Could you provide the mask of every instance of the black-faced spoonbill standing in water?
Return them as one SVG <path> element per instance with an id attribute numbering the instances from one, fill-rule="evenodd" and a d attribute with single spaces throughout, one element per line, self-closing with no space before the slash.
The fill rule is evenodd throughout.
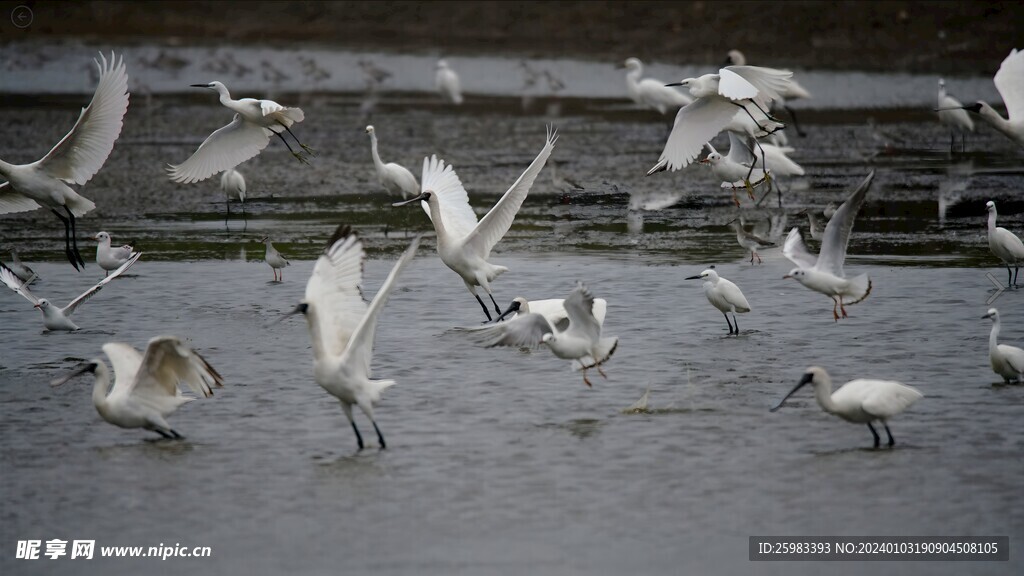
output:
<path id="1" fill-rule="evenodd" d="M 348 226 L 339 226 L 330 240 L 324 253 L 318 259 L 306 287 L 305 298 L 290 314 L 300 313 L 306 316 L 314 357 L 314 377 L 317 383 L 338 400 L 355 433 L 359 450 L 365 448 L 362 437 L 352 415 L 352 405 L 356 404 L 373 424 L 381 449 L 386 448 L 386 443 L 374 418 L 373 405 L 378 402 L 382 391 L 395 384 L 395 380 L 371 380 L 371 366 L 375 333 L 378 317 L 393 289 L 400 273 L 413 259 L 421 237 L 416 236 L 393 268 L 368 307 L 362 296 L 362 281 L 365 252 L 361 242 Z"/>
<path id="2" fill-rule="evenodd" d="M 213 367 L 187 344 L 175 336 L 160 336 L 150 340 L 143 356 L 131 345 L 109 342 L 101 347 L 113 366 L 115 377 L 113 389 L 109 393 L 110 375 L 104 360 L 97 358 L 80 366 L 71 373 L 52 382 L 51 386 L 60 386 L 76 376 L 88 372 L 94 373 L 95 382 L 92 397 L 95 408 L 106 422 L 122 428 L 142 428 L 156 432 L 167 439 L 182 439 L 181 435 L 169 426 L 166 418 L 180 406 L 195 399 L 183 395 L 178 386 L 182 382 L 195 393 L 207 397 L 213 396 L 212 387 L 223 387 L 223 379 Z"/>
<path id="3" fill-rule="evenodd" d="M 530 165 L 487 214 L 478 223 L 474 212 L 469 203 L 468 195 L 453 168 L 434 156 L 424 159 L 421 186 L 423 193 L 404 202 L 394 203 L 396 207 L 420 202 L 434 226 L 437 238 L 437 251 L 442 261 L 462 278 L 467 288 L 483 308 L 489 322 L 493 317 L 475 288 L 482 287 L 490 298 L 496 312 L 501 315 L 501 310 L 491 294 L 490 282 L 509 268 L 493 265 L 488 260 L 492 249 L 507 232 L 539 173 L 553 150 L 558 134 L 549 128 L 545 146 Z"/>
<path id="4" fill-rule="evenodd" d="M 982 317 L 991 319 L 992 326 L 989 343 L 990 363 L 993 371 L 1002 377 L 1009 384 L 1011 380 L 1015 380 L 1019 383 L 1024 383 L 1024 350 L 1017 347 L 997 343 L 1001 327 L 1000 316 L 997 308 L 990 308 L 987 314 Z"/>
<path id="5" fill-rule="evenodd" d="M 872 423 L 878 420 L 882 423 L 888 436 L 888 445 L 893 446 L 895 442 L 887 424 L 888 419 L 902 412 L 924 395 L 914 388 L 895 381 L 859 379 L 848 382 L 833 393 L 831 379 L 826 370 L 820 367 L 809 367 L 796 386 L 780 401 L 770 409 L 771 413 L 777 411 L 787 399 L 809 382 L 814 389 L 816 401 L 825 412 L 835 415 L 849 422 L 867 424 L 874 437 L 874 447 L 879 448 L 880 438 Z"/>
<path id="6" fill-rule="evenodd" d="M 708 300 L 712 305 L 723 313 L 729 325 L 729 334 L 739 334 L 738 323 L 736 312 L 745 313 L 751 310 L 749 303 L 736 284 L 719 276 L 714 269 L 706 269 L 699 275 L 685 278 L 691 280 L 699 279 L 703 280 L 703 289 Z M 733 320 L 735 326 L 730 322 L 727 312 L 733 312 Z"/>
<path id="7" fill-rule="evenodd" d="M 81 113 L 72 130 L 40 160 L 26 165 L 13 165 L 0 160 L 0 177 L 8 180 L 0 186 L 0 214 L 29 211 L 42 207 L 50 209 L 62 222 L 65 228 L 65 254 L 76 270 L 85 265 L 76 243 L 76 219 L 95 208 L 95 204 L 70 188 L 68 184 L 85 184 L 96 174 L 106 161 L 120 132 L 129 101 L 127 78 L 123 59 L 116 59 L 112 53 L 109 63 L 101 53 L 97 66 L 99 70 L 99 81 L 91 102 Z"/>
<path id="8" fill-rule="evenodd" d="M 994 201 L 987 201 L 986 206 L 988 214 L 988 241 L 991 252 L 1006 265 L 1008 273 L 1008 286 L 1016 286 L 1020 265 L 1024 263 L 1024 244 L 1019 237 L 1008 230 L 996 225 L 997 217 L 996 207 Z M 1015 267 L 1011 275 L 1011 266 Z"/>

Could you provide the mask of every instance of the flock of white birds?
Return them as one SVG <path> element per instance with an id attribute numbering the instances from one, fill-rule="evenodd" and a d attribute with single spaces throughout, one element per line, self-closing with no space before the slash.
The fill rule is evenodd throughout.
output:
<path id="1" fill-rule="evenodd" d="M 439 260 L 459 276 L 481 307 L 488 323 L 463 330 L 483 345 L 533 348 L 543 345 L 582 372 L 584 384 L 591 386 L 587 371 L 601 368 L 617 350 L 618 338 L 602 334 L 608 304 L 580 282 L 564 299 L 531 301 L 518 296 L 504 312 L 493 297 L 491 284 L 509 268 L 490 262 L 492 249 L 505 236 L 559 138 L 552 127 L 538 156 L 480 220 L 453 166 L 434 155 L 424 159 L 420 181 L 406 167 L 381 160 L 375 128 L 367 125 L 373 163 L 380 186 L 404 199 L 393 206 L 420 205 L 434 227 Z M 803 168 L 788 158 L 782 123 L 772 110 L 787 109 L 786 100 L 812 97 L 787 71 L 747 65 L 741 52 L 730 51 L 727 65 L 713 73 L 668 84 L 643 76 L 643 65 L 636 57 L 625 60 L 627 93 L 638 105 L 676 116 L 662 154 L 648 174 L 684 169 L 708 149 L 704 159 L 740 206 L 735 190 L 745 189 L 753 201 L 756 186 L 771 188 L 778 178 L 805 174 Z M 339 226 L 316 262 L 302 301 L 291 311 L 306 316 L 314 358 L 314 380 L 339 401 L 362 449 L 365 443 L 351 411 L 356 404 L 374 426 L 380 448 L 387 446 L 372 412 L 383 391 L 396 382 L 370 378 L 376 323 L 405 266 L 413 259 L 421 238 L 415 237 L 369 304 L 362 298 L 364 243 L 349 226 Z M 123 59 L 100 55 L 98 87 L 71 131 L 39 161 L 19 166 L 0 161 L 0 214 L 47 208 L 65 225 L 65 255 L 77 271 L 86 266 L 75 241 L 77 220 L 96 206 L 68 185 L 85 183 L 101 169 L 119 135 L 128 104 L 128 79 Z M 178 337 L 161 336 L 151 339 L 143 355 L 127 344 L 107 343 L 102 347 L 114 368 L 115 384 L 102 358 L 90 361 L 52 383 L 57 386 L 84 372 L 94 375 L 93 403 L 104 421 L 125 428 L 145 428 L 172 440 L 182 437 L 165 419 L 191 397 L 182 394 L 180 383 L 206 398 L 223 380 L 204 358 Z M 244 203 L 247 184 L 235 167 L 260 153 L 276 135 L 298 161 L 307 163 L 318 153 L 295 136 L 291 128 L 304 120 L 303 110 L 263 99 L 233 99 L 223 82 L 192 85 L 217 91 L 220 103 L 234 113 L 232 121 L 211 134 L 187 160 L 166 168 L 171 181 L 194 184 L 222 172 L 220 185 L 226 197 Z M 848 277 L 843 266 L 855 219 L 875 178 L 872 171 L 823 222 L 810 211 L 811 236 L 821 240 L 819 254 L 809 252 L 797 227 L 785 237 L 783 255 L 796 265 L 786 276 L 832 299 L 835 322 L 847 317 L 846 307 L 862 301 L 871 293 L 872 283 L 866 274 Z M 899 382 L 858 379 L 834 391 L 826 370 L 811 366 L 795 388 L 772 408 L 773 412 L 804 385 L 811 384 L 821 409 L 849 421 L 868 425 L 877 448 L 881 440 L 872 423 L 881 421 L 891 446 L 895 443 L 887 422 L 923 395 Z M 975 128 L 969 110 L 1024 147 L 1024 53 L 1012 50 L 993 79 L 1009 112 L 1006 120 L 985 102 L 965 106 L 947 94 L 943 80 L 939 80 L 938 118 L 951 129 L 951 147 Z M 80 305 L 135 264 L 142 255 L 130 246 L 114 246 L 109 232 L 98 232 L 96 260 L 107 276 L 62 309 L 33 294 L 28 286 L 39 278 L 12 253 L 11 266 L 0 265 L 0 280 L 41 310 L 46 330 L 79 330 L 70 317 Z M 736 315 L 753 309 L 737 285 L 710 268 L 687 280 L 701 280 L 708 302 L 725 315 L 730 336 L 740 333 Z M 993 370 L 1008 382 L 1024 380 L 1024 350 L 999 343 L 1000 315 L 994 307 L 984 316 L 991 319 L 990 358 Z M 996 226 L 996 206 L 987 202 L 990 251 L 1006 265 L 1011 286 L 1024 259 L 1024 243 L 1010 231 Z M 435 70 L 436 89 L 445 102 L 456 106 L 464 101 L 459 75 L 442 59 Z M 757 249 L 772 244 L 735 221 L 736 240 L 760 262 Z M 278 282 L 289 262 L 265 236 L 266 260 Z M 708 142 L 724 130 L 729 134 L 730 150 L 724 157 Z"/>

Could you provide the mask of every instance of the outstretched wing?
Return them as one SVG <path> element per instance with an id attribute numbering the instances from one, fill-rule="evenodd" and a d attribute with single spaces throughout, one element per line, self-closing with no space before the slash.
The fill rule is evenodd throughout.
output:
<path id="1" fill-rule="evenodd" d="M 446 230 L 456 238 L 465 238 L 473 231 L 477 224 L 477 218 L 469 203 L 468 195 L 457 175 L 451 165 L 445 165 L 444 160 L 438 159 L 436 155 L 424 159 L 421 183 L 421 191 L 430 192 L 437 196 L 441 209 L 442 222 Z M 428 203 L 424 201 L 420 203 L 428 216 L 433 220 Z"/>
<path id="2" fill-rule="evenodd" d="M 729 66 L 720 70 L 721 79 L 719 85 L 719 94 L 735 100 L 742 99 L 752 99 L 763 105 L 775 99 L 779 99 L 792 85 L 792 72 L 784 70 L 755 66 Z"/>
<path id="3" fill-rule="evenodd" d="M 535 348 L 541 344 L 545 334 L 550 334 L 556 332 L 542 314 L 530 313 L 517 316 L 511 320 L 492 325 L 463 329 L 469 332 L 473 338 L 490 348 L 499 346 L 523 348 Z"/>
<path id="4" fill-rule="evenodd" d="M 994 82 L 1000 94 L 1007 109 L 1009 119 L 1012 123 L 1024 120 L 1024 52 L 1013 49 L 1003 62 L 994 77 Z"/>
<path id="5" fill-rule="evenodd" d="M 150 340 L 133 383 L 126 391 L 128 394 L 158 398 L 178 395 L 178 383 L 182 383 L 197 394 L 207 397 L 213 396 L 212 386 L 222 387 L 223 380 L 219 373 L 208 364 L 205 359 L 178 338 L 173 336 L 159 336 Z"/>
<path id="6" fill-rule="evenodd" d="M 345 350 L 354 332 L 366 313 L 367 306 L 363 299 L 361 287 L 365 254 L 363 246 L 357 235 L 347 226 L 339 226 L 332 237 L 324 253 L 318 258 L 306 287 L 305 302 L 310 308 L 307 314 L 313 330 L 313 348 L 315 357 L 319 360 L 326 355 L 340 356 Z"/>
<path id="7" fill-rule="evenodd" d="M 0 280 L 12 290 L 16 292 L 28 300 L 34 305 L 39 304 L 39 299 L 29 291 L 27 284 L 15 275 L 13 271 L 6 266 L 0 263 Z"/>
<path id="8" fill-rule="evenodd" d="M 143 356 L 132 346 L 122 343 L 111 342 L 103 345 L 102 349 L 109 359 L 113 367 L 115 375 L 115 381 L 110 396 L 129 394 L 134 385 L 136 377 L 142 364 Z"/>
<path id="9" fill-rule="evenodd" d="M 544 166 L 553 149 L 557 136 L 557 132 L 549 127 L 545 146 L 530 165 L 495 205 L 476 226 L 465 242 L 470 247 L 480 256 L 487 259 L 493 246 L 506 234 L 535 180 L 537 176 Z"/>
<path id="10" fill-rule="evenodd" d="M 868 175 L 837 210 L 827 224 L 823 234 L 817 262 L 814 268 L 828 272 L 839 277 L 844 277 L 843 267 L 850 235 L 858 212 L 863 204 L 874 177 L 874 170 Z"/>
<path id="11" fill-rule="evenodd" d="M 580 331 L 593 341 L 597 340 L 600 336 L 601 325 L 594 316 L 593 310 L 594 304 L 594 296 L 583 283 L 577 283 L 577 287 L 566 299 L 564 304 L 569 322 L 568 331 Z"/>
<path id="12" fill-rule="evenodd" d="M 140 252 L 134 255 L 117 269 L 88 290 L 76 298 L 61 310 L 65 316 L 69 316 L 74 313 L 77 307 L 89 299 L 103 288 L 107 284 L 119 276 L 127 270 L 141 257 L 142 253 Z"/>
<path id="13" fill-rule="evenodd" d="M 795 264 L 801 269 L 812 268 L 817 264 L 818 257 L 809 252 L 805 244 L 798 228 L 793 227 L 787 237 L 783 249 L 783 255 Z"/>
<path id="14" fill-rule="evenodd" d="M 728 132 L 730 147 L 727 158 L 740 165 L 749 166 L 753 164 L 756 159 L 749 143 L 750 139 L 746 137 L 742 137 L 732 131 Z M 764 169 L 764 166 L 759 167 Z"/>
<path id="15" fill-rule="evenodd" d="M 258 154 L 268 145 L 272 131 L 244 120 L 240 114 L 236 114 L 232 122 L 212 133 L 188 159 L 181 164 L 168 166 L 167 170 L 171 180 L 180 183 L 192 183 L 204 180 L 217 173 L 234 167 Z"/>
<path id="16" fill-rule="evenodd" d="M 127 77 L 123 58 L 117 58 L 112 54 L 109 63 L 101 53 L 100 62 L 96 63 L 100 73 L 98 85 L 90 104 L 83 109 L 78 120 L 72 130 L 38 162 L 38 168 L 50 176 L 75 184 L 85 184 L 102 167 L 122 129 L 122 121 L 129 103 Z"/>
<path id="17" fill-rule="evenodd" d="M 677 114 L 673 128 L 659 160 L 659 164 L 664 162 L 668 170 L 674 171 L 685 167 L 694 161 L 706 143 L 716 136 L 729 122 L 736 113 L 736 106 L 725 100 L 714 98 L 699 98 L 692 103 L 681 108 Z"/>
<path id="18" fill-rule="evenodd" d="M 5 182 L 0 185 L 0 214 L 14 213 L 35 210 L 41 206 L 32 199 L 25 196 L 16 191 L 10 186 L 9 182 Z"/>

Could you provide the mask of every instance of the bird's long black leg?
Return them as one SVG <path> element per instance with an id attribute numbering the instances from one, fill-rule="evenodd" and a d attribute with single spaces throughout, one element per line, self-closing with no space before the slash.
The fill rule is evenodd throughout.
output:
<path id="1" fill-rule="evenodd" d="M 76 270 L 80 269 L 71 249 L 70 242 L 71 231 L 70 230 L 70 221 L 62 215 L 55 209 L 50 210 L 63 222 L 65 229 L 65 249 L 67 258 Z"/>
<path id="2" fill-rule="evenodd" d="M 1012 278 L 1013 280 L 1013 275 L 1009 265 L 1007 265 L 1008 277 L 1008 287 L 1012 287 L 1013 285 Z"/>
<path id="3" fill-rule="evenodd" d="M 737 336 L 739 334 L 738 321 L 734 311 L 733 316 L 733 321 L 734 325 L 735 333 Z"/>
<path id="4" fill-rule="evenodd" d="M 474 294 L 475 298 L 477 299 L 481 306 L 487 317 L 489 323 L 492 319 L 491 315 L 488 309 L 478 294 Z"/>
<path id="5" fill-rule="evenodd" d="M 350 423 L 354 431 L 357 438 L 357 443 L 359 450 L 364 450 L 364 443 L 361 435 L 358 428 L 353 420 L 351 420 Z"/>
<path id="6" fill-rule="evenodd" d="M 892 447 L 895 443 L 894 439 L 887 425 L 887 423 L 883 422 L 883 425 L 888 436 L 888 446 Z"/>
<path id="7" fill-rule="evenodd" d="M 294 150 L 286 140 L 280 132 L 274 132 L 285 144 L 294 157 L 303 163 L 309 165 L 309 161 L 303 156 L 299 153 Z"/>
<path id="8" fill-rule="evenodd" d="M 172 439 L 175 437 L 170 434 L 159 428 L 153 428 L 153 430 L 160 434 L 160 435 L 166 439 Z"/>
<path id="9" fill-rule="evenodd" d="M 379 445 L 381 449 L 386 449 L 386 444 L 382 434 L 377 425 L 375 421 L 372 421 L 375 430 L 378 436 Z"/>
<path id="10" fill-rule="evenodd" d="M 766 118 L 774 122 L 782 123 L 778 119 L 773 116 L 767 111 L 761 108 L 753 99 L 748 101 L 756 107 Z"/>
<path id="11" fill-rule="evenodd" d="M 723 312 L 723 316 L 724 315 L 726 320 L 729 327 L 729 334 L 731 335 L 733 332 L 733 327 L 731 322 L 728 317 L 727 313 Z"/>
<path id="12" fill-rule="evenodd" d="M 1019 266 L 1015 266 L 1015 269 L 1013 283 L 1014 286 L 1017 286 L 1017 279 L 1019 272 Z"/>
<path id="13" fill-rule="evenodd" d="M 278 123 L 285 128 L 288 132 L 303 149 L 310 154 L 314 156 L 319 155 L 316 151 L 307 145 L 303 144 L 295 135 L 290 129 L 290 127 L 279 121 Z"/>
<path id="14" fill-rule="evenodd" d="M 869 421 L 867 424 L 874 437 L 874 447 L 877 448 L 880 446 L 880 438 L 878 434 Z"/>
<path id="15" fill-rule="evenodd" d="M 792 119 L 795 130 L 799 137 L 803 137 L 807 135 L 800 128 L 798 124 L 797 117 L 795 112 L 792 108 L 787 105 L 783 104 L 783 108 L 787 111 Z"/>
<path id="16" fill-rule="evenodd" d="M 77 259 L 79 264 L 84 268 L 85 264 L 84 260 L 81 255 L 77 246 L 77 238 L 76 219 L 72 211 L 65 205 L 64 208 L 70 221 L 71 238 L 72 246 L 74 254 Z"/>
<path id="17" fill-rule="evenodd" d="M 491 300 L 494 305 L 496 312 L 500 315 L 502 311 L 501 311 L 500 307 L 496 302 L 493 297 L 494 296 L 489 293 L 488 294 Z"/>
<path id="18" fill-rule="evenodd" d="M 950 155 L 954 154 L 955 150 L 955 133 L 952 129 L 950 132 L 951 141 L 950 139 Z"/>

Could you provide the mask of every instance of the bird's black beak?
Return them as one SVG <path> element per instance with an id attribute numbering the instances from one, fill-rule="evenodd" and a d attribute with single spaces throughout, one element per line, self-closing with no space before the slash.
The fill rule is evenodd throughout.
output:
<path id="1" fill-rule="evenodd" d="M 972 112 L 976 113 L 980 113 L 981 109 L 981 105 L 980 103 L 976 103 L 976 104 L 965 106 L 962 107 L 962 109 Z"/>
<path id="2" fill-rule="evenodd" d="M 809 373 L 805 373 L 802 378 L 796 386 L 781 400 L 774 406 L 770 408 L 770 412 L 774 412 L 781 408 L 785 401 L 802 387 L 806 384 L 812 381 L 813 375 Z"/>
<path id="3" fill-rule="evenodd" d="M 93 373 L 97 367 L 96 362 L 86 362 L 78 366 L 66 375 L 51 381 L 50 385 L 54 387 L 60 386 L 80 375 L 87 372 Z"/>
<path id="4" fill-rule="evenodd" d="M 509 315 L 520 310 L 521 305 L 517 300 L 510 305 L 508 309 L 498 316 L 494 321 L 495 324 L 499 322 Z"/>
<path id="5" fill-rule="evenodd" d="M 423 201 L 429 198 L 429 192 L 425 192 L 413 198 L 399 202 L 393 203 L 392 206 L 397 207 L 405 206 L 419 201 Z"/>
<path id="6" fill-rule="evenodd" d="M 701 279 L 702 277 L 699 275 L 695 275 L 697 276 L 693 276 L 685 278 L 687 280 Z"/>
<path id="7" fill-rule="evenodd" d="M 192 87 L 209 88 L 211 87 L 210 84 L 206 83 L 207 84 L 195 84 L 189 85 Z"/>
<path id="8" fill-rule="evenodd" d="M 990 319 L 994 316 L 991 314 L 986 314 L 981 317 L 981 319 Z"/>
<path id="9" fill-rule="evenodd" d="M 666 87 L 681 86 L 682 84 L 681 82 L 677 82 L 675 83 L 670 83 L 665 85 Z"/>
<path id="10" fill-rule="evenodd" d="M 300 303 L 292 310 L 284 314 L 275 321 L 268 325 L 278 324 L 284 321 L 290 317 L 296 314 L 301 314 L 305 315 L 308 310 L 308 303 Z"/>

